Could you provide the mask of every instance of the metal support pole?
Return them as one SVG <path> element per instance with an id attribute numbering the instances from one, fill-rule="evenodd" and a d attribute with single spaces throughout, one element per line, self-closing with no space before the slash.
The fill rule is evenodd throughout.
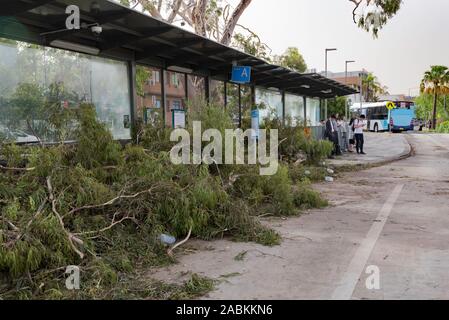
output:
<path id="1" fill-rule="evenodd" d="M 327 55 L 328 51 L 326 48 L 325 59 L 325 71 L 326 79 L 328 76 L 328 60 Z M 328 102 L 326 98 L 325 101 L 325 110 L 324 114 L 326 121 L 328 118 Z"/>
<path id="2" fill-rule="evenodd" d="M 281 115 L 283 125 L 285 125 L 286 117 L 286 97 L 285 90 L 283 90 L 281 91 L 282 99 L 282 117 Z"/>
<path id="3" fill-rule="evenodd" d="M 189 85 L 188 75 L 186 74 L 184 74 L 185 78 L 185 101 L 188 101 L 189 99 L 189 87 L 188 83 Z"/>
<path id="4" fill-rule="evenodd" d="M 134 129 L 137 123 L 138 117 L 137 94 L 136 75 L 136 62 L 134 61 L 129 61 L 128 64 L 128 69 L 130 100 L 130 117 L 131 125 L 132 129 Z"/>
<path id="5" fill-rule="evenodd" d="M 239 83 L 238 88 L 238 96 L 239 112 L 239 128 L 243 127 L 242 126 L 242 99 L 241 90 L 241 86 Z"/>
<path id="6" fill-rule="evenodd" d="M 125 128 L 129 124 L 131 131 L 131 136 L 133 140 L 137 140 L 138 121 L 139 117 L 137 107 L 137 95 L 136 62 L 134 61 L 129 61 L 128 64 L 129 90 L 130 114 L 127 119 L 126 115 L 123 121 L 123 125 Z"/>
<path id="7" fill-rule="evenodd" d="M 323 99 L 321 98 L 319 98 L 319 102 L 320 116 L 320 121 L 324 120 L 326 119 L 323 119 L 324 112 L 323 109 Z"/>
<path id="8" fill-rule="evenodd" d="M 345 108 L 345 112 L 346 110 L 345 114 L 346 120 L 348 119 L 349 115 L 349 104 L 347 100 L 346 99 Z M 347 85 L 347 76 L 348 70 L 347 72 L 348 66 L 348 61 L 346 61 L 345 66 L 345 85 Z"/>
<path id="9" fill-rule="evenodd" d="M 325 51 L 325 74 L 327 79 L 328 77 L 328 52 L 331 51 L 337 51 L 337 49 L 335 48 L 326 48 Z M 325 117 L 327 120 L 328 116 L 328 102 L 326 98 L 325 103 Z"/>
<path id="10" fill-rule="evenodd" d="M 251 102 L 252 106 L 250 107 L 254 107 L 256 104 L 256 89 L 255 85 L 251 85 L 250 90 L 251 88 Z"/>
<path id="11" fill-rule="evenodd" d="M 167 106 L 166 91 L 166 79 L 167 75 L 165 70 L 164 69 L 160 69 L 161 77 L 161 101 L 162 115 L 164 127 L 166 126 L 166 110 Z"/>
<path id="12" fill-rule="evenodd" d="M 222 82 L 224 83 L 224 105 L 225 109 L 227 109 L 228 101 L 228 92 L 227 88 L 228 82 L 226 81 Z"/>
<path id="13" fill-rule="evenodd" d="M 361 73 L 360 76 L 360 111 L 359 109 L 361 115 L 362 110 L 363 100 L 363 73 Z"/>
<path id="14" fill-rule="evenodd" d="M 304 126 L 306 129 L 307 125 L 307 98 L 305 97 L 303 97 L 304 109 Z"/>
<path id="15" fill-rule="evenodd" d="M 205 96 L 207 103 L 210 103 L 210 78 L 211 77 L 207 76 L 205 78 Z"/>

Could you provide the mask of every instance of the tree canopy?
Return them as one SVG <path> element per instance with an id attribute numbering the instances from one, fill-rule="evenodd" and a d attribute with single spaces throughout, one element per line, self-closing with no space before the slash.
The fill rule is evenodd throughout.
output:
<path id="1" fill-rule="evenodd" d="M 305 72 L 307 69 L 307 65 L 301 53 L 300 53 L 298 48 L 294 47 L 289 47 L 282 56 L 281 56 L 276 59 L 278 63 L 282 66 L 301 73 Z"/>
<path id="2" fill-rule="evenodd" d="M 445 66 L 437 65 L 435 66 L 431 66 L 430 70 L 426 71 L 421 82 L 421 92 L 429 95 L 433 95 L 433 101 L 432 124 L 432 128 L 435 129 L 437 125 L 438 109 L 438 100 L 439 96 L 449 94 L 449 69 Z"/>
<path id="3" fill-rule="evenodd" d="M 430 70 L 425 72 L 424 76 L 421 83 L 421 92 L 431 94 L 449 94 L 449 71 L 448 67 L 444 66 L 436 65 L 438 66 L 431 66 Z"/>
<path id="4" fill-rule="evenodd" d="M 379 95 L 386 94 L 388 90 L 388 88 L 382 85 L 379 81 L 377 77 L 372 73 L 368 73 L 368 75 L 362 80 L 363 84 L 363 89 L 364 97 L 366 101 L 377 101 L 379 96 Z"/>
<path id="5" fill-rule="evenodd" d="M 135 8 L 139 8 L 143 11 L 158 19 L 163 20 L 171 24 L 179 20 L 183 25 L 186 24 L 192 28 L 198 34 L 213 39 L 223 44 L 228 45 L 231 43 L 234 32 L 239 20 L 244 12 L 251 4 L 253 0 L 240 0 L 237 6 L 234 9 L 230 4 L 223 0 L 119 0 L 123 4 Z"/>
<path id="6" fill-rule="evenodd" d="M 377 37 L 380 30 L 387 24 L 389 20 L 395 16 L 400 9 L 402 4 L 402 0 L 348 0 L 354 4 L 353 17 L 353 21 L 361 28 L 367 31 L 372 33 L 374 37 Z"/>
<path id="7" fill-rule="evenodd" d="M 236 27 L 242 27 L 239 23 L 240 18 L 253 2 L 252 0 L 239 0 L 236 6 L 232 6 L 227 0 L 116 0 L 125 5 L 145 12 L 158 19 L 163 20 L 171 24 L 179 21 L 183 25 L 187 24 L 191 28 L 198 34 L 212 39 L 226 45 L 230 45 L 234 38 Z M 354 4 L 353 17 L 354 22 L 360 27 L 377 37 L 379 31 L 399 10 L 403 0 L 348 0 Z M 253 38 L 254 33 L 250 32 L 249 38 Z"/>

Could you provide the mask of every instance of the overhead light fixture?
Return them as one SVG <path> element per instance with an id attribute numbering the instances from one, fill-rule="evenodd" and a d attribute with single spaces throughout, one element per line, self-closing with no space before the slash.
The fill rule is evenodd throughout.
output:
<path id="1" fill-rule="evenodd" d="M 321 92 L 324 94 L 328 94 L 332 93 L 332 90 L 330 89 L 326 90 L 322 90 Z"/>
<path id="2" fill-rule="evenodd" d="M 100 49 L 93 47 L 83 45 L 75 43 L 65 41 L 61 40 L 55 40 L 50 43 L 50 46 L 68 50 L 82 53 L 86 53 L 92 55 L 97 55 L 100 53 Z"/>
<path id="3" fill-rule="evenodd" d="M 182 73 L 192 73 L 193 71 L 193 69 L 186 68 L 177 66 L 170 66 L 166 69 L 169 71 L 177 72 Z"/>
<path id="4" fill-rule="evenodd" d="M 310 85 L 301 85 L 301 88 L 310 89 L 311 88 Z"/>

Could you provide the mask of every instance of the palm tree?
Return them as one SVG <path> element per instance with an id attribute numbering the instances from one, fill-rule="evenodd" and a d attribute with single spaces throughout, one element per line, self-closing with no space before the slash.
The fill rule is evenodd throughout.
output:
<path id="1" fill-rule="evenodd" d="M 433 94 L 434 98 L 433 108 L 432 125 L 432 129 L 436 129 L 437 119 L 437 104 L 439 95 L 449 93 L 449 71 L 448 67 L 442 66 L 431 66 L 431 70 L 425 72 L 424 77 L 421 83 L 421 93 Z"/>
<path id="2" fill-rule="evenodd" d="M 366 101 L 376 101 L 379 95 L 385 94 L 387 90 L 387 88 L 386 87 L 381 85 L 376 76 L 372 73 L 368 73 L 368 74 L 364 79 L 363 77 L 362 83 L 366 95 L 365 97 Z"/>

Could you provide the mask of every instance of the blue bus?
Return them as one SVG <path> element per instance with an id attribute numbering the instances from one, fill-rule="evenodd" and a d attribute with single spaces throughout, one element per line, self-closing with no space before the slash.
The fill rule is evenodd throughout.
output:
<path id="1" fill-rule="evenodd" d="M 394 102 L 395 108 L 391 110 L 387 109 L 388 101 L 382 101 L 384 102 L 363 103 L 361 107 L 359 103 L 354 104 L 351 108 L 352 112 L 366 115 L 368 122 L 368 130 L 374 132 L 381 132 L 390 131 L 395 132 L 414 131 L 414 124 L 416 116 L 416 110 L 413 102 L 399 101 Z"/>

